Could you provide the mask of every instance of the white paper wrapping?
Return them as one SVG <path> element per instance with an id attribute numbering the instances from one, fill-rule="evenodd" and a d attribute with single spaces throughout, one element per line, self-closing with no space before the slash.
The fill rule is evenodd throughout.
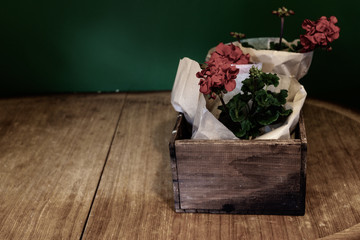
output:
<path id="1" fill-rule="evenodd" d="M 199 90 L 199 80 L 196 76 L 197 72 L 202 71 L 198 63 L 188 58 L 184 58 L 180 60 L 175 80 L 171 94 L 171 101 L 172 105 L 176 111 L 184 113 L 186 119 L 190 124 L 194 124 L 193 123 L 198 105 L 200 93 Z"/>
<path id="2" fill-rule="evenodd" d="M 304 87 L 297 81 L 306 74 L 311 63 L 312 53 L 295 53 L 267 50 L 257 50 L 250 48 L 243 48 L 240 43 L 233 43 L 239 46 L 244 53 L 250 53 L 250 59 L 258 67 L 262 68 L 264 72 L 273 72 L 277 73 L 280 79 L 280 83 L 278 87 L 271 89 L 278 92 L 282 89 L 288 89 L 288 96 L 285 108 L 290 108 L 294 111 L 281 126 L 268 126 L 264 129 L 266 133 L 255 139 L 289 139 L 291 131 L 294 129 L 299 119 L 300 111 L 304 103 L 307 94 Z M 199 63 L 188 58 L 183 58 L 180 61 L 171 95 L 171 102 L 175 110 L 179 112 L 183 112 L 187 121 L 193 125 L 192 139 L 238 139 L 235 135 L 220 122 L 217 118 L 220 112 L 217 108 L 221 102 L 217 99 L 216 101 L 205 99 L 204 95 L 199 91 L 199 79 L 195 74 L 201 70 Z M 236 94 L 240 92 L 242 84 L 241 82 L 249 76 L 249 70 L 253 64 L 248 64 L 244 65 L 236 65 L 240 70 L 236 80 L 237 84 L 236 89 L 224 95 L 224 100 L 226 103 Z M 266 48 L 269 43 L 272 39 L 247 39 L 249 44 L 258 47 Z M 216 48 L 209 50 L 208 57 L 214 50 Z"/>
<path id="3" fill-rule="evenodd" d="M 305 76 L 311 64 L 313 53 L 314 52 L 300 53 L 271 50 L 255 50 L 258 49 L 268 49 L 270 45 L 270 42 L 278 42 L 280 38 L 252 38 L 248 39 L 243 40 L 256 48 L 257 49 L 243 47 L 239 42 L 233 42 L 234 45 L 240 47 L 244 54 L 250 54 L 250 61 L 256 63 L 262 62 L 263 66 L 262 70 L 265 72 L 270 72 L 288 76 L 293 77 L 298 80 Z M 210 59 L 211 53 L 215 51 L 215 47 L 210 49 L 207 55 L 206 60 Z M 298 39 L 290 43 L 283 39 L 284 44 L 289 45 L 297 43 Z"/>

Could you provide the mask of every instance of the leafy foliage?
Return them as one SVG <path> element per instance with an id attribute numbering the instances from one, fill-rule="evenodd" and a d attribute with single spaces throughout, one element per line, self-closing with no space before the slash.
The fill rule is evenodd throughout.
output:
<path id="1" fill-rule="evenodd" d="M 247 42 L 241 42 L 242 46 L 248 48 L 254 48 L 255 50 L 254 46 L 253 46 Z"/>
<path id="2" fill-rule="evenodd" d="M 281 46 L 279 43 L 271 42 L 270 43 L 270 50 L 288 50 L 289 48 L 283 41 L 281 44 Z"/>
<path id="3" fill-rule="evenodd" d="M 243 81 L 242 92 L 236 95 L 224 106 L 219 106 L 219 109 L 222 111 L 220 115 L 219 120 L 227 127 L 238 137 L 242 139 L 251 139 L 260 135 L 262 127 L 281 121 L 292 113 L 292 109 L 286 110 L 283 105 L 287 102 L 286 101 L 288 94 L 287 90 L 282 90 L 278 93 L 267 90 L 267 87 L 272 85 L 276 87 L 279 83 L 279 77 L 275 74 L 265 73 L 253 66 L 250 70 L 250 77 Z"/>
<path id="4" fill-rule="evenodd" d="M 296 44 L 292 44 L 290 50 L 288 51 L 293 52 L 300 52 L 303 47 L 304 46 L 302 46 L 300 41 L 299 40 Z"/>
<path id="5" fill-rule="evenodd" d="M 280 47 L 279 43 L 271 42 L 270 41 L 270 46 L 269 50 L 276 50 L 292 52 L 300 52 L 303 47 L 300 42 L 299 40 L 296 44 L 292 44 L 289 46 L 282 42 Z"/>

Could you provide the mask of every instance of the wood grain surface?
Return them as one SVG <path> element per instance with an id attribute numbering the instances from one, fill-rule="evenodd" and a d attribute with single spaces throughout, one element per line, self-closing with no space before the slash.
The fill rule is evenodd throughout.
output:
<path id="1" fill-rule="evenodd" d="M 124 95 L 67 95 L 14 99 L 0 99 L 0 239 L 79 239 L 81 235 L 104 163 L 123 104 Z"/>
<path id="2" fill-rule="evenodd" d="M 175 141 L 176 150 L 177 168 L 180 205 L 181 209 L 205 212 L 224 213 L 242 213 L 302 215 L 304 210 L 304 200 L 301 176 L 301 143 L 300 139 L 271 141 L 231 140 L 202 141 L 198 140 L 179 140 Z"/>
<path id="3" fill-rule="evenodd" d="M 360 239 L 360 114 L 335 105 L 313 100 L 306 100 L 304 111 L 308 143 L 306 211 L 304 216 L 282 216 L 175 213 L 173 206 L 172 178 L 168 147 L 169 138 L 177 115 L 170 105 L 170 92 L 155 93 L 138 93 L 111 95 L 77 95 L 40 97 L 19 99 L 0 99 L 0 239 L 182 239 Z"/>

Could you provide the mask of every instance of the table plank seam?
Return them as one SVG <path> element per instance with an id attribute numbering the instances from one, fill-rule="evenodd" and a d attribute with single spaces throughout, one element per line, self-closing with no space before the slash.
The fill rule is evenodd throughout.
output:
<path id="1" fill-rule="evenodd" d="M 128 94 L 126 93 L 125 97 L 124 98 L 124 103 L 118 117 L 118 119 L 116 123 L 113 135 L 111 140 L 109 146 L 105 159 L 99 178 L 91 203 L 83 228 L 79 239 L 82 240 L 86 229 L 87 225 L 92 209 L 101 181 L 104 171 L 107 162 L 110 154 L 115 137 L 117 132 L 122 114 L 123 111 L 125 106 Z"/>

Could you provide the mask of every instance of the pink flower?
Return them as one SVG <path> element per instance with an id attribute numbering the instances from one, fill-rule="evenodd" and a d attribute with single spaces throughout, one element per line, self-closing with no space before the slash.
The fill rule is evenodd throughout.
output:
<path id="1" fill-rule="evenodd" d="M 304 35 L 300 35 L 300 42 L 303 46 L 303 52 L 311 51 L 318 47 L 324 47 L 329 50 L 331 48 L 329 44 L 333 41 L 339 38 L 340 27 L 334 25 L 338 22 L 336 16 L 332 16 L 328 19 L 324 15 L 315 22 L 307 19 L 303 21 L 302 28 L 307 31 Z"/>
<path id="2" fill-rule="evenodd" d="M 327 35 L 327 38 L 329 42 L 333 42 L 331 41 L 338 39 L 339 37 L 340 28 L 337 26 L 334 25 L 338 22 L 338 21 L 336 17 L 335 16 L 331 16 L 330 19 L 329 31 Z"/>
<path id="3" fill-rule="evenodd" d="M 308 19 L 305 19 L 303 23 L 302 24 L 302 28 L 307 31 L 307 33 L 313 34 L 314 33 L 316 29 L 315 28 L 316 26 L 314 22 Z"/>
<path id="4" fill-rule="evenodd" d="M 305 52 L 314 50 L 316 46 L 316 43 L 313 36 L 309 35 L 301 35 L 300 38 L 300 42 L 303 46 L 303 51 Z"/>
<path id="5" fill-rule="evenodd" d="M 336 17 L 334 16 L 332 16 L 329 18 L 331 23 L 336 24 L 338 21 Z"/>
<path id="6" fill-rule="evenodd" d="M 324 33 L 328 31 L 330 23 L 325 16 L 322 16 L 316 23 L 316 31 L 319 32 Z"/>
<path id="7" fill-rule="evenodd" d="M 322 46 L 326 46 L 328 44 L 326 35 L 323 33 L 315 33 L 313 36 L 316 43 Z"/>
<path id="8" fill-rule="evenodd" d="M 205 75 L 207 70 L 206 69 L 202 69 L 204 70 L 201 70 L 201 72 L 197 72 L 196 75 L 197 78 L 204 78 Z"/>
<path id="9" fill-rule="evenodd" d="M 223 80 L 224 86 L 227 92 L 233 91 L 234 90 L 236 86 L 236 82 L 235 80 L 239 71 L 235 66 L 231 66 L 223 70 L 224 72 L 224 82 Z"/>
<path id="10" fill-rule="evenodd" d="M 215 52 L 211 55 L 210 59 L 206 63 L 207 67 L 196 74 L 197 77 L 200 78 L 199 84 L 200 86 L 200 92 L 206 95 L 210 95 L 211 98 L 215 98 L 216 94 L 229 92 L 235 89 L 236 85 L 236 78 L 239 71 L 234 65 L 239 64 L 248 64 L 250 58 L 249 54 L 244 55 L 240 48 L 232 44 L 228 45 L 221 43 L 216 47 Z"/>
<path id="11" fill-rule="evenodd" d="M 209 85 L 209 81 L 204 80 L 206 79 L 201 79 L 199 83 L 200 87 L 200 92 L 204 94 L 206 94 L 206 95 L 211 93 L 211 89 L 210 88 L 211 86 Z"/>
<path id="12" fill-rule="evenodd" d="M 230 45 L 226 45 L 222 43 L 220 43 L 216 48 L 214 53 L 212 54 L 211 58 L 219 59 L 219 58 L 224 61 L 223 62 L 227 63 L 236 64 L 248 64 L 250 59 L 250 58 L 249 54 L 244 55 L 241 49 L 231 43 Z"/>
<path id="13" fill-rule="evenodd" d="M 237 61 L 236 64 L 239 65 L 244 64 L 248 64 L 250 61 L 250 55 L 248 54 L 244 55 L 243 53 Z"/>

